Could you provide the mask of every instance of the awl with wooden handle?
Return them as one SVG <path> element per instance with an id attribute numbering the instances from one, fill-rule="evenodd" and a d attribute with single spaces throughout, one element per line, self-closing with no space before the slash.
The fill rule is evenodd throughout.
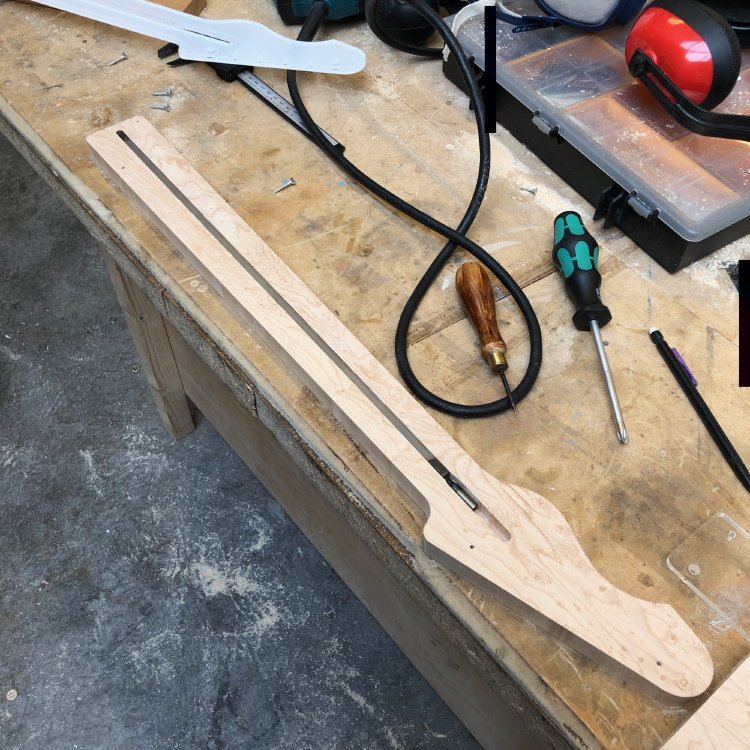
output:
<path id="1" fill-rule="evenodd" d="M 468 314 L 473 322 L 479 336 L 482 354 L 490 369 L 500 375 L 511 407 L 515 413 L 516 408 L 506 374 L 508 363 L 505 355 L 507 347 L 499 331 L 496 315 L 495 302 L 489 277 L 483 266 L 477 262 L 471 261 L 460 265 L 456 275 L 456 285 Z"/>

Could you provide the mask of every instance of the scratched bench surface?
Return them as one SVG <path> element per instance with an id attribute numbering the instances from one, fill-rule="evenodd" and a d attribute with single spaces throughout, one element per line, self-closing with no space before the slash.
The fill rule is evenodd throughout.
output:
<path id="1" fill-rule="evenodd" d="M 114 187 L 105 180 L 89 159 L 85 136 L 133 115 L 145 115 L 394 374 L 393 332 L 406 297 L 442 243 L 439 238 L 395 214 L 347 180 L 312 144 L 242 87 L 224 83 L 204 64 L 170 69 L 156 57 L 157 42 L 72 16 L 7 0 L 0 4 L 0 111 L 7 127 L 36 151 L 85 208 L 132 253 L 236 365 L 252 373 L 257 386 L 362 497 L 410 556 L 411 564 L 484 647 L 498 658 L 556 722 L 571 716 L 604 747 L 657 748 L 701 703 L 676 707 L 623 684 L 620 678 L 556 641 L 493 599 L 430 561 L 419 548 L 422 517 L 397 489 L 371 466 L 332 419 Z M 601 232 L 588 220 L 602 247 L 603 296 L 615 319 L 603 333 L 631 442 L 625 448 L 617 442 L 591 337 L 572 328 L 570 307 L 551 263 L 551 226 L 556 213 L 570 208 L 590 217 L 593 210 L 507 134 L 494 135 L 492 176 L 486 200 L 471 234 L 522 282 L 540 317 L 546 356 L 538 384 L 514 416 L 467 422 L 436 415 L 449 432 L 493 475 L 543 494 L 561 510 L 594 563 L 615 585 L 639 597 L 671 603 L 711 649 L 719 682 L 749 653 L 750 645 L 732 630 L 717 628 L 711 611 L 667 570 L 665 558 L 714 512 L 723 511 L 750 528 L 747 498 L 664 365 L 645 332 L 654 325 L 686 356 L 706 399 L 742 456 L 750 457 L 750 396 L 737 387 L 737 294 L 721 262 L 750 257 L 750 243 L 742 241 L 672 277 L 616 230 Z M 300 75 L 301 88 L 317 121 L 346 146 L 346 155 L 376 179 L 451 225 L 459 223 L 477 170 L 477 137 L 465 96 L 442 76 L 440 65 L 387 50 L 359 20 L 324 31 L 363 48 L 369 59 L 364 72 L 348 77 Z M 459 253 L 438 279 L 413 326 L 409 353 L 416 372 L 436 392 L 474 403 L 497 398 L 502 386 L 485 368 L 455 291 L 454 272 L 465 256 Z M 503 298 L 497 313 L 510 350 L 510 382 L 520 379 L 528 353 L 524 325 L 512 304 Z M 241 13 L 288 34 L 268 3 L 210 0 L 204 17 L 227 17 Z M 151 111 L 152 91 L 172 87 L 171 112 Z M 263 70 L 261 76 L 284 91 L 284 73 Z M 291 176 L 298 184 L 276 195 L 274 189 Z M 125 49 L 130 59 L 111 68 L 107 64 Z"/>

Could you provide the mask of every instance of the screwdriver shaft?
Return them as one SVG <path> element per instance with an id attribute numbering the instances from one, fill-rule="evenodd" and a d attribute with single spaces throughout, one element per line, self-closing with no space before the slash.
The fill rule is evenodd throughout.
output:
<path id="1" fill-rule="evenodd" d="M 618 440 L 623 444 L 627 444 L 628 440 L 628 436 L 625 427 L 611 372 L 602 339 L 599 324 L 594 320 L 590 320 L 590 328 L 593 335 L 597 352 L 601 365 L 612 412 L 616 424 Z"/>
<path id="2" fill-rule="evenodd" d="M 498 370 L 501 378 L 510 404 L 514 412 L 514 413 L 518 413 L 516 407 L 508 381 L 504 370 Z"/>

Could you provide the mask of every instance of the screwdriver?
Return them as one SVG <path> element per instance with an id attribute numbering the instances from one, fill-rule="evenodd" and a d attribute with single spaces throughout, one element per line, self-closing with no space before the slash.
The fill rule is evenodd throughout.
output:
<path id="1" fill-rule="evenodd" d="M 600 294 L 601 278 L 598 268 L 599 249 L 596 242 L 586 229 L 579 213 L 568 211 L 557 215 L 554 224 L 554 238 L 553 261 L 563 277 L 567 294 L 577 308 L 572 319 L 577 330 L 591 330 L 604 376 L 608 395 L 620 443 L 627 444 L 628 438 L 600 331 L 612 318 L 610 310 L 602 303 Z"/>
<path id="2" fill-rule="evenodd" d="M 505 372 L 508 366 L 505 354 L 507 347 L 499 331 L 496 316 L 495 303 L 489 276 L 482 265 L 473 261 L 461 264 L 456 275 L 456 285 L 468 314 L 478 333 L 483 356 L 491 370 L 500 374 L 509 402 L 515 413 L 516 408 Z"/>

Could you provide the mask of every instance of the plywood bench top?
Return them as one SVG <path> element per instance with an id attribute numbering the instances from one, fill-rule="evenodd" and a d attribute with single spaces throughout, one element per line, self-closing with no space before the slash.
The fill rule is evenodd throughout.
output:
<path id="1" fill-rule="evenodd" d="M 284 413 L 294 428 L 366 502 L 399 549 L 460 622 L 509 671 L 554 722 L 568 723 L 591 746 L 657 749 L 701 705 L 669 706 L 624 684 L 617 677 L 535 628 L 496 600 L 433 563 L 420 549 L 421 513 L 373 469 L 338 425 L 91 163 L 85 136 L 133 115 L 146 115 L 233 207 L 394 374 L 393 335 L 405 299 L 441 245 L 439 239 L 397 215 L 349 182 L 310 142 L 240 86 L 222 83 L 205 64 L 170 68 L 157 59 L 155 42 L 49 9 L 8 1 L 0 4 L 4 54 L 0 56 L 0 116 L 4 130 L 43 160 L 52 179 L 140 264 L 153 283 L 181 307 L 250 381 Z M 591 337 L 572 328 L 570 306 L 551 262 L 552 220 L 561 210 L 573 209 L 590 218 L 593 209 L 508 135 L 494 135 L 492 176 L 486 200 L 470 235 L 498 258 L 523 284 L 539 316 L 545 340 L 545 360 L 538 383 L 517 413 L 474 422 L 435 416 L 467 451 L 494 476 L 543 494 L 564 514 L 593 563 L 617 586 L 639 597 L 671 603 L 710 648 L 719 684 L 745 658 L 750 647 L 734 630 L 716 629 L 711 611 L 666 569 L 665 558 L 714 512 L 724 511 L 750 529 L 748 497 L 716 449 L 648 338 L 647 329 L 658 326 L 689 362 L 706 399 L 740 454 L 750 459 L 750 395 L 737 387 L 737 294 L 721 262 L 750 257 L 750 242 L 742 241 L 671 277 L 617 229 L 604 232 L 588 221 L 602 248 L 603 295 L 615 318 L 603 333 L 631 443 L 618 444 Z M 345 145 L 348 158 L 397 193 L 452 225 L 460 221 L 477 169 L 476 134 L 465 96 L 442 75 L 439 63 L 415 59 L 384 47 L 361 20 L 327 28 L 323 32 L 361 47 L 369 58 L 364 72 L 350 77 L 300 76 L 302 92 L 319 123 Z M 469 403 L 497 399 L 501 385 L 483 364 L 454 286 L 455 270 L 465 256 L 458 252 L 424 303 L 412 330 L 410 356 L 416 371 L 432 389 Z M 510 380 L 521 375 L 527 353 L 523 323 L 511 302 L 502 299 L 497 314 L 509 348 Z M 288 34 L 269 3 L 210 0 L 204 16 L 227 17 L 241 13 Z M 171 112 L 151 111 L 152 91 L 172 87 Z M 286 91 L 281 71 L 256 71 L 279 91 Z M 112 68 L 105 65 L 125 48 L 130 59 Z M 291 176 L 298 184 L 278 194 L 273 190 Z"/>

